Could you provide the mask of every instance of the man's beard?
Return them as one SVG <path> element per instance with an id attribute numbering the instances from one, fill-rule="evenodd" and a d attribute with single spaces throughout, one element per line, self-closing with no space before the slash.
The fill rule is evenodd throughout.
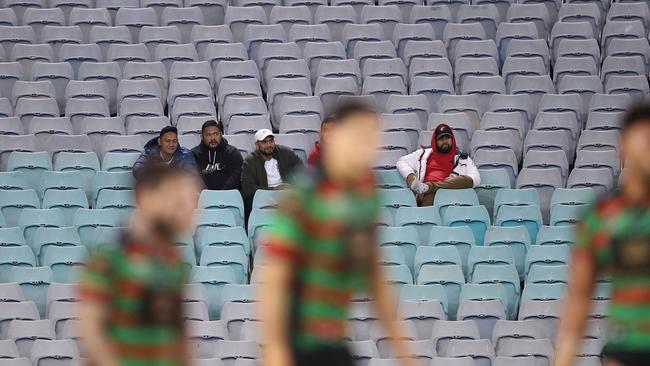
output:
<path id="1" fill-rule="evenodd" d="M 161 218 L 154 218 L 152 228 L 155 235 L 159 238 L 164 241 L 170 241 L 174 240 L 176 235 L 173 225 L 169 223 L 165 220 Z"/>
<path id="2" fill-rule="evenodd" d="M 438 147 L 438 151 L 441 153 L 449 153 L 451 150 L 451 145 L 445 145 L 441 147 L 439 145 Z"/>

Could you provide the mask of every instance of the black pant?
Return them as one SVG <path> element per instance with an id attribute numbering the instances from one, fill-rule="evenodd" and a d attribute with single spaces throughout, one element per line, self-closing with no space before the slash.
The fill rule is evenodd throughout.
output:
<path id="1" fill-rule="evenodd" d="M 294 366 L 353 366 L 353 361 L 348 349 L 342 346 L 343 347 L 329 347 L 320 349 L 315 351 L 305 352 L 296 352 L 294 356 L 295 358 L 295 362 Z"/>
<path id="2" fill-rule="evenodd" d="M 615 352 L 607 351 L 606 348 L 603 352 L 603 356 L 607 359 L 615 361 L 623 365 L 628 366 L 644 366 L 650 363 L 650 352 L 620 352 L 622 351 Z"/>

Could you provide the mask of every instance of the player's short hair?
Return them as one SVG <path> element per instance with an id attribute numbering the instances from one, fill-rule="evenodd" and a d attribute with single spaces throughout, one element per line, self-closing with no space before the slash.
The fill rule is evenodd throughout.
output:
<path id="1" fill-rule="evenodd" d="M 347 102 L 339 106 L 336 111 L 331 117 L 333 122 L 338 123 L 344 122 L 354 115 L 363 114 L 377 114 L 377 111 L 371 106 L 365 103 L 363 103 L 356 101 L 351 102 Z"/>
<path id="2" fill-rule="evenodd" d="M 215 120 L 209 120 L 205 122 L 204 122 L 201 129 L 201 133 L 203 134 L 208 127 L 215 127 L 219 129 L 222 135 L 223 133 L 224 135 L 224 130 L 223 125 L 222 123 Z"/>
<path id="3" fill-rule="evenodd" d="M 650 123 L 650 103 L 642 102 L 633 105 L 629 107 L 622 120 L 622 132 L 624 133 L 632 127 L 638 124 L 643 123 Z"/>
<path id="4" fill-rule="evenodd" d="M 164 163 L 151 161 L 147 163 L 138 173 L 134 186 L 135 193 L 150 189 L 155 189 L 161 185 L 165 181 L 182 177 L 189 174 L 188 172 L 177 167 L 174 167 Z"/>

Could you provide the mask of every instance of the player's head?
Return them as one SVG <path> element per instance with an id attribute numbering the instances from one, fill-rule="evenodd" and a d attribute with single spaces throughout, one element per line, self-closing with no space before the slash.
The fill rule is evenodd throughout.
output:
<path id="1" fill-rule="evenodd" d="M 191 230 L 193 223 L 193 214 L 196 209 L 201 186 L 196 176 L 183 170 L 164 164 L 151 163 L 142 169 L 135 184 L 135 195 L 138 219 L 143 222 L 156 235 L 161 238 L 171 240 Z"/>
<path id="2" fill-rule="evenodd" d="M 162 128 L 159 134 L 158 140 L 158 144 L 160 147 L 160 149 L 163 153 L 171 156 L 174 155 L 179 146 L 178 139 L 178 135 L 177 128 L 173 126 L 167 126 Z"/>
<path id="3" fill-rule="evenodd" d="M 641 103 L 631 107 L 625 115 L 622 122 L 621 141 L 619 146 L 622 159 L 624 162 L 626 169 L 634 170 L 633 174 L 644 178 L 650 181 L 650 104 L 646 103 Z"/>
<path id="4" fill-rule="evenodd" d="M 327 145 L 323 153 L 323 162 L 327 169 L 334 170 L 333 174 L 346 179 L 355 179 L 366 174 L 374 161 L 379 144 L 379 121 L 377 113 L 371 108 L 365 105 L 356 103 L 348 103 L 340 107 L 333 117 L 328 135 Z"/>
<path id="5" fill-rule="evenodd" d="M 202 143 L 210 149 L 216 149 L 221 142 L 223 135 L 223 126 L 221 123 L 214 120 L 207 120 L 202 126 Z"/>

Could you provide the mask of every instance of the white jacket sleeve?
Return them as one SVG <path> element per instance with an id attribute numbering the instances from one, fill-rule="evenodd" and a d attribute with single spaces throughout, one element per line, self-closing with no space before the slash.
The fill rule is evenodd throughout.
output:
<path id="1" fill-rule="evenodd" d="M 397 161 L 396 166 L 399 172 L 405 180 L 410 174 L 417 174 L 419 161 L 419 157 L 422 153 L 422 148 L 415 151 L 402 157 Z"/>
<path id="2" fill-rule="evenodd" d="M 473 187 L 478 187 L 476 186 L 480 185 L 481 180 L 480 178 L 480 174 L 472 159 L 469 156 L 465 161 L 466 165 L 466 169 L 465 174 L 466 175 L 472 178 L 473 182 Z"/>

